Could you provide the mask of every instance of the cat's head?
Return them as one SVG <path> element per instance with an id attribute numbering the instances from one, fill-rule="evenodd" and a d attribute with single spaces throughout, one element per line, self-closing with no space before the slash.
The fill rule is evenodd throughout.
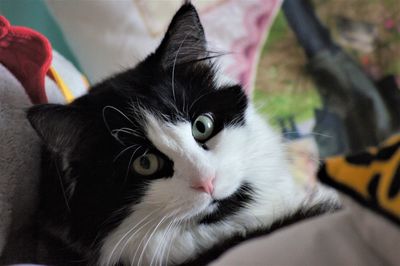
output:
<path id="1" fill-rule="evenodd" d="M 174 17 L 159 47 L 136 67 L 119 74 L 93 87 L 89 93 L 68 105 L 41 105 L 31 108 L 28 113 L 29 120 L 44 142 L 50 155 L 44 162 L 48 167 L 45 172 L 42 206 L 59 226 L 68 229 L 67 236 L 71 241 L 88 246 L 92 244 L 103 247 L 102 252 L 112 253 L 104 256 L 116 261 L 113 256 L 121 255 L 124 251 L 114 252 L 130 246 L 129 241 L 139 242 L 143 237 L 135 239 L 134 233 L 142 227 L 146 228 L 147 238 L 172 222 L 204 226 L 227 222 L 244 213 L 246 207 L 257 200 L 271 181 L 265 174 L 269 171 L 274 179 L 280 158 L 278 140 L 255 114 L 240 85 L 220 84 L 212 59 L 217 55 L 208 50 L 204 32 L 195 9 L 191 4 L 185 4 Z"/>

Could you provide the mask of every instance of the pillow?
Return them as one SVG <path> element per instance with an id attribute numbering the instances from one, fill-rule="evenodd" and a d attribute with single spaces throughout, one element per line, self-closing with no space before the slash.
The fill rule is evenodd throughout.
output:
<path id="1" fill-rule="evenodd" d="M 0 255 L 9 235 L 20 232 L 20 238 L 25 239 L 30 236 L 24 234 L 26 225 L 32 223 L 36 202 L 40 161 L 38 157 L 40 153 L 40 147 L 39 140 L 26 118 L 25 110 L 32 104 L 25 90 L 19 81 L 12 75 L 10 71 L 0 64 L 0 127 L 1 131 L 0 144 Z"/>
<path id="2" fill-rule="evenodd" d="M 79 3 L 79 9 L 74 1 L 45 0 L 59 23 L 70 45 L 87 75 L 92 82 L 97 82 L 113 73 L 135 65 L 157 47 L 173 15 L 182 3 L 182 0 L 158 1 L 134 0 L 106 1 L 84 1 Z M 254 0 L 250 1 L 236 0 L 221 0 L 203 1 L 199 0 L 194 2 L 198 9 L 210 45 L 209 50 L 225 52 L 232 52 L 232 54 L 221 57 L 220 65 L 225 78 L 237 82 L 242 82 L 248 90 L 252 89 L 260 49 L 269 28 L 281 4 L 282 0 Z"/>

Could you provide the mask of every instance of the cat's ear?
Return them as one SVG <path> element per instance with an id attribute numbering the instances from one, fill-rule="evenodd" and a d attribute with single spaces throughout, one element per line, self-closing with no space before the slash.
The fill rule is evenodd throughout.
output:
<path id="1" fill-rule="evenodd" d="M 52 151 L 58 153 L 66 151 L 72 148 L 77 142 L 79 136 L 84 127 L 85 123 L 82 114 L 74 107 L 64 105 L 52 104 L 44 104 L 42 105 L 37 105 L 29 109 L 27 113 L 27 117 L 32 126 L 48 148 Z"/>
<path id="2" fill-rule="evenodd" d="M 207 57 L 207 51 L 205 34 L 195 7 L 188 1 L 177 11 L 177 12 L 173 18 L 163 39 L 155 53 L 161 57 L 162 66 L 166 69 L 172 67 L 172 66 L 195 61 Z"/>

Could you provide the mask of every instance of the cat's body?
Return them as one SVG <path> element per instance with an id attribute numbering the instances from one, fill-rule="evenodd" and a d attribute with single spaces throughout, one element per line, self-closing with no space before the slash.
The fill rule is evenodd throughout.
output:
<path id="1" fill-rule="evenodd" d="M 206 50 L 204 34 L 196 12 L 192 5 L 186 3 L 176 14 L 160 47 L 135 68 L 115 76 L 93 87 L 89 94 L 78 99 L 68 106 L 48 105 L 33 107 L 28 114 L 31 123 L 45 142 L 47 148 L 43 180 L 41 208 L 45 227 L 60 237 L 86 259 L 87 264 L 114 265 L 121 263 L 125 265 L 178 264 L 190 261 L 227 240 L 236 237 L 245 238 L 255 232 L 268 231 L 271 225 L 325 202 L 320 198 L 308 199 L 306 194 L 294 181 L 290 174 L 280 139 L 254 110 L 240 86 L 219 84 L 210 58 L 214 56 Z"/>

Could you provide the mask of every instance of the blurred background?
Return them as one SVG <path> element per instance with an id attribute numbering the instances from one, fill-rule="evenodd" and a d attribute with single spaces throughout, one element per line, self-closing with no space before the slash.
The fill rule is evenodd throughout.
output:
<path id="1" fill-rule="evenodd" d="M 316 12 L 321 20 L 331 31 L 334 40 L 339 44 L 358 62 L 372 78 L 378 80 L 386 75 L 395 75 L 398 81 L 400 74 L 400 4 L 395 0 L 335 0 L 314 0 Z M 271 29 L 270 34 L 263 48 L 262 55 L 259 66 L 256 86 L 262 99 L 263 92 L 272 94 L 283 90 L 288 93 L 294 92 L 303 101 L 308 104 L 301 106 L 296 106 L 301 109 L 285 110 L 279 112 L 283 114 L 298 113 L 300 121 L 312 117 L 312 107 L 318 107 L 320 103 L 310 76 L 306 69 L 307 59 L 301 46 L 296 44 L 298 40 L 288 24 L 283 11 L 280 11 Z M 280 102 L 274 109 L 283 106 Z M 284 105 L 286 107 L 294 105 Z M 304 111 L 303 108 L 309 111 Z"/>
<path id="2" fill-rule="evenodd" d="M 322 24 L 328 28 L 334 42 L 341 46 L 346 52 L 374 82 L 378 82 L 392 75 L 398 87 L 400 83 L 400 6 L 397 0 L 313 0 L 314 8 Z M 257 74 L 255 100 L 262 106 L 261 111 L 270 114 L 272 118 L 294 116 L 301 129 L 305 132 L 314 118 L 314 108 L 321 108 L 321 99 L 308 67 L 309 61 L 295 34 L 291 28 L 282 10 L 280 10 L 272 27 L 269 35 L 263 48 Z M 272 119 L 273 124 L 277 123 L 277 119 Z"/>

